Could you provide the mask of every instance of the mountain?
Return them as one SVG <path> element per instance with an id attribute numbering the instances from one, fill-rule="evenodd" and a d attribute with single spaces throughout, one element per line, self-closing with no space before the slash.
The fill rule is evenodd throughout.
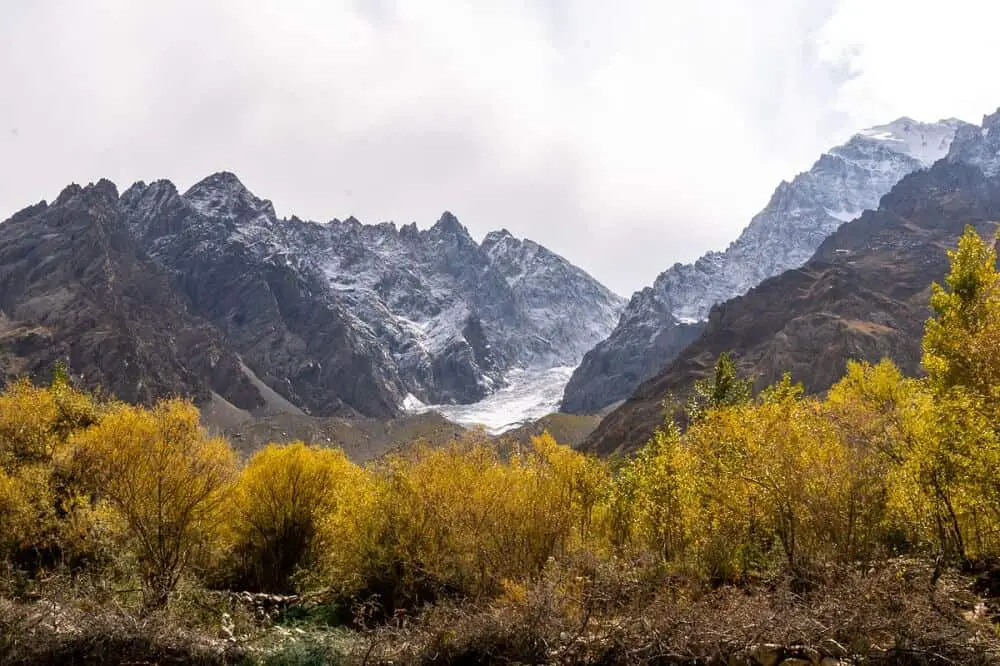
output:
<path id="1" fill-rule="evenodd" d="M 184 395 L 203 403 L 216 394 L 242 409 L 256 410 L 266 402 L 216 329 L 186 312 L 183 301 L 172 292 L 166 275 L 140 251 L 131 237 L 118 205 L 118 191 L 109 181 L 86 187 L 70 186 L 50 205 L 45 201 L 25 209 L 0 225 L 0 381 L 23 375 L 46 375 L 56 362 L 64 362 L 77 380 L 131 402 L 148 402 L 167 395 Z"/>
<path id="2" fill-rule="evenodd" d="M 696 378 L 707 375 L 719 353 L 731 350 L 742 372 L 754 377 L 759 388 L 778 379 L 786 370 L 810 392 L 822 392 L 843 375 L 847 359 L 860 359 L 874 362 L 889 356 L 908 374 L 919 373 L 923 324 L 928 316 L 929 283 L 942 280 L 948 266 L 946 249 L 953 246 L 966 224 L 974 224 L 981 233 L 994 233 L 1000 215 L 1000 112 L 985 118 L 982 127 L 959 126 L 947 156 L 928 169 L 908 174 L 882 198 L 879 208 L 845 224 L 820 244 L 812 258 L 800 267 L 768 279 L 745 294 L 713 307 L 703 334 L 658 375 L 640 385 L 631 398 L 609 415 L 584 444 L 584 448 L 603 453 L 632 449 L 644 442 L 663 418 L 661 402 L 668 395 L 682 395 Z"/>
<path id="3" fill-rule="evenodd" d="M 565 389 L 562 410 L 577 413 L 592 412 L 629 396 L 638 385 L 658 373 L 701 332 L 712 306 L 742 294 L 765 279 L 804 264 L 826 238 L 845 222 L 856 218 L 862 211 L 877 208 L 880 198 L 907 174 L 928 166 L 946 155 L 957 132 L 979 131 L 971 125 L 954 119 L 924 124 L 905 117 L 891 123 L 861 131 L 845 143 L 822 155 L 809 170 L 778 186 L 765 208 L 757 214 L 736 240 L 724 252 L 709 252 L 692 264 L 676 264 L 659 275 L 652 286 L 634 294 L 613 334 L 587 353 Z"/>
<path id="4" fill-rule="evenodd" d="M 108 181 L 86 188 L 71 187 L 51 206 L 41 204 L 0 225 L 0 278 L 4 279 L 2 329 L 9 338 L 0 367 L 3 376 L 38 372 L 66 350 L 26 348 L 25 336 L 44 326 L 47 334 L 77 345 L 116 325 L 126 329 L 129 342 L 151 361 L 133 372 L 142 378 L 143 390 L 121 386 L 117 374 L 128 374 L 96 352 L 70 354 L 70 368 L 126 399 L 146 401 L 172 392 L 195 396 L 200 402 L 215 400 L 214 413 L 233 414 L 232 409 L 344 416 L 396 417 L 414 403 L 472 403 L 505 386 L 512 373 L 577 363 L 582 354 L 611 331 L 624 302 L 580 269 L 536 243 L 495 231 L 479 245 L 455 217 L 446 212 L 430 230 L 391 224 L 365 225 L 352 218 L 325 224 L 277 218 L 272 203 L 254 196 L 232 173 L 216 173 L 181 194 L 171 182 L 136 183 L 120 196 Z M 77 288 L 89 290 L 101 310 L 80 315 Z M 89 265 L 85 284 L 69 269 L 46 273 L 40 267 Z M 171 379 L 151 383 L 158 364 Z"/>

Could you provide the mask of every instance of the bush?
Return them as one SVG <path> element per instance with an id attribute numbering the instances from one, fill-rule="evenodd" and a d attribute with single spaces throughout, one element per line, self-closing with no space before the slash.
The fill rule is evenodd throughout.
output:
<path id="1" fill-rule="evenodd" d="M 342 593 L 362 591 L 379 594 L 389 608 L 447 595 L 478 597 L 497 595 L 506 580 L 526 579 L 540 571 L 550 557 L 561 555 L 589 536 L 608 477 L 602 465 L 559 445 L 546 435 L 535 439 L 527 450 L 514 452 L 509 461 L 502 458 L 493 444 L 472 439 L 439 449 L 419 445 L 389 458 L 369 478 L 359 479 L 351 495 L 353 505 L 337 510 L 321 524 L 323 579 Z"/>
<path id="2" fill-rule="evenodd" d="M 0 560 L 8 559 L 30 570 L 58 564 L 78 565 L 84 561 L 102 560 L 108 548 L 105 515 L 94 511 L 88 498 L 81 498 L 79 484 L 64 464 L 71 452 L 70 434 L 98 422 L 105 408 L 89 395 L 72 389 L 64 375 L 58 374 L 50 387 L 36 387 L 24 380 L 14 382 L 0 394 L 0 523 L 5 527 L 0 532 Z"/>
<path id="3" fill-rule="evenodd" d="M 129 543 L 134 550 L 148 608 L 164 606 L 183 572 L 206 557 L 218 543 L 225 504 L 229 500 L 236 469 L 235 457 L 227 442 L 219 438 L 207 438 L 199 426 L 197 409 L 189 403 L 178 399 L 163 402 L 148 410 L 140 407 L 120 406 L 75 438 L 77 461 L 81 475 L 88 480 L 94 493 L 104 498 L 119 512 L 128 528 Z"/>
<path id="4" fill-rule="evenodd" d="M 336 512 L 339 504 L 357 501 L 352 495 L 363 472 L 340 451 L 313 447 L 297 442 L 286 446 L 269 445 L 252 456 L 242 471 L 235 488 L 229 521 L 234 547 L 236 585 L 255 591 L 288 592 L 292 591 L 292 576 L 299 567 L 308 566 L 313 558 L 313 542 L 317 524 L 321 518 Z"/>

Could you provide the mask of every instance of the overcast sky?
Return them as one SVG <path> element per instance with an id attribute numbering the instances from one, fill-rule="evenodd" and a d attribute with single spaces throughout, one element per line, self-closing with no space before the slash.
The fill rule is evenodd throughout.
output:
<path id="1" fill-rule="evenodd" d="M 454 211 L 477 239 L 501 226 L 549 246 L 626 296 L 671 264 L 726 246 L 765 203 L 778 182 L 808 168 L 821 151 L 846 139 L 854 130 L 906 115 L 925 121 L 954 116 L 976 122 L 1000 105 L 998 18 L 1000 11 L 991 0 L 937 2 L 905 0 L 523 0 L 355 0 L 169 0 L 0 0 L 0 219 L 41 198 L 53 199 L 65 184 L 111 178 L 122 190 L 136 180 L 172 179 L 182 190 L 216 170 L 233 170 L 256 195 L 273 200 L 278 213 L 321 221 L 353 215 L 365 222 L 392 221 L 430 226 L 444 209 Z"/>

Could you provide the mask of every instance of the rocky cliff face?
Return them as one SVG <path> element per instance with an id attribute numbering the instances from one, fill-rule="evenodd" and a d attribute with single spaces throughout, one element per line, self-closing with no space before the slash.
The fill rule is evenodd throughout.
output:
<path id="1" fill-rule="evenodd" d="M 907 174 L 929 166 L 947 154 L 957 131 L 961 137 L 978 133 L 980 129 L 954 119 L 928 124 L 902 118 L 887 125 L 867 129 L 821 156 L 811 169 L 778 186 L 767 205 L 724 252 L 709 252 L 692 264 L 676 264 L 658 276 L 653 286 L 635 294 L 612 335 L 589 352 L 566 388 L 562 409 L 572 412 L 590 412 L 627 397 L 640 383 L 661 371 L 702 328 L 712 306 L 742 294 L 769 277 L 805 264 L 822 242 L 842 224 L 857 217 L 864 210 L 877 208 L 880 198 Z"/>
<path id="2" fill-rule="evenodd" d="M 603 453 L 639 446 L 662 420 L 660 401 L 669 393 L 682 395 L 695 379 L 708 373 L 719 353 L 732 350 L 742 371 L 756 378 L 758 387 L 773 382 L 787 370 L 811 392 L 824 391 L 843 374 L 847 359 L 879 360 L 889 356 L 908 373 L 918 373 L 923 324 L 928 315 L 929 283 L 942 278 L 948 268 L 945 249 L 952 246 L 966 224 L 975 224 L 983 233 L 992 233 L 1000 216 L 1000 145 L 1000 114 L 986 117 L 981 128 L 960 128 L 946 159 L 925 170 L 906 175 L 883 199 L 877 211 L 868 211 L 829 236 L 805 265 L 766 280 L 745 294 L 712 308 L 704 333 L 661 373 L 639 386 L 631 398 L 603 421 L 584 446 Z"/>
<path id="3" fill-rule="evenodd" d="M 504 384 L 508 370 L 517 367 L 545 367 L 576 362 L 587 348 L 612 329 L 622 305 L 621 299 L 560 257 L 533 242 L 515 239 L 506 232 L 491 233 L 480 246 L 449 212 L 427 231 L 413 225 L 365 225 L 352 218 L 327 224 L 276 219 L 271 203 L 255 198 L 231 173 L 211 176 L 180 196 L 169 183 L 137 184 L 122 196 L 130 226 L 152 258 L 169 272 L 196 312 L 213 322 L 263 380 L 282 395 L 316 413 L 335 413 L 340 401 L 366 414 L 393 415 L 407 402 L 466 403 L 480 399 Z"/>
<path id="4" fill-rule="evenodd" d="M 497 231 L 479 245 L 449 212 L 428 230 L 390 224 L 364 225 L 353 219 L 324 224 L 277 218 L 270 202 L 256 197 L 231 173 L 219 173 L 202 180 L 182 195 L 170 181 L 135 184 L 119 197 L 112 184 L 104 182 L 86 189 L 70 188 L 54 205 L 31 208 L 0 227 L 0 240 L 9 239 L 7 255 L 0 254 L 0 274 L 10 281 L 3 293 L 3 330 L 25 332 L 47 321 L 67 339 L 84 339 L 113 315 L 132 332 L 133 344 L 155 357 L 172 349 L 161 337 L 182 340 L 193 331 L 203 331 L 224 361 L 228 379 L 181 352 L 177 359 L 186 372 L 149 388 L 155 367 L 136 370 L 147 393 L 114 384 L 114 392 L 129 400 L 178 392 L 207 399 L 213 390 L 241 408 L 275 403 L 320 415 L 359 413 L 379 417 L 398 415 L 408 403 L 464 403 L 476 401 L 504 385 L 511 370 L 575 364 L 584 351 L 610 332 L 624 302 L 583 272 L 538 244 Z M 117 261 L 114 288 L 133 295 L 135 309 L 95 314 L 86 321 L 64 321 L 77 313 L 38 307 L 34 292 L 21 288 L 26 278 L 44 280 L 45 295 L 75 289 L 74 274 L 63 270 L 43 277 L 36 267 L 62 261 L 75 266 Z M 52 354 L 26 353 L 23 339 L 3 364 L 7 375 L 46 366 Z M 117 379 L 108 363 L 77 354 L 70 366 L 97 379 Z M 90 285 L 108 272 L 94 269 L 87 274 L 87 289 L 106 290 L 112 307 L 122 304 L 115 291 Z M 114 239 L 108 248 L 73 245 L 103 234 Z M 53 226 L 56 220 L 75 233 L 69 237 Z"/>
<path id="5" fill-rule="evenodd" d="M 254 410 L 263 405 L 263 398 L 215 328 L 187 312 L 183 301 L 172 292 L 166 275 L 134 244 L 118 205 L 118 192 L 108 180 L 86 187 L 68 186 L 51 205 L 43 202 L 22 211 L 0 225 L 0 382 L 19 376 L 46 376 L 56 362 L 66 363 L 75 380 L 132 402 L 149 402 L 168 395 L 183 395 L 202 402 L 208 400 L 213 391 L 241 409 Z"/>

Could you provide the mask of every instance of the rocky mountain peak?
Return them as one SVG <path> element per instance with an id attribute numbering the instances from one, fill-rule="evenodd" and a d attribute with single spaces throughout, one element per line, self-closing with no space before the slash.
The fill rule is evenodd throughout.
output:
<path id="1" fill-rule="evenodd" d="M 106 179 L 91 185 L 67 187 L 52 206 L 33 206 L 0 225 L 0 308 L 5 316 L 0 344 L 0 383 L 22 374 L 43 379 L 56 361 L 62 361 L 87 387 L 101 387 L 118 398 L 133 402 L 149 402 L 171 395 L 185 395 L 205 402 L 214 392 L 242 408 L 252 409 L 261 403 L 260 395 L 241 373 L 238 360 L 209 325 L 189 313 L 176 293 L 170 289 L 167 276 L 138 248 L 128 226 L 116 186 Z M 131 197 L 148 188 L 143 186 L 130 188 Z"/>
<path id="2" fill-rule="evenodd" d="M 485 252 L 490 252 L 493 247 L 502 243 L 519 242 L 506 228 L 500 230 L 490 232 L 485 236 L 481 246 Z"/>
<path id="3" fill-rule="evenodd" d="M 199 212 L 209 217 L 234 221 L 234 220 L 264 216 L 275 219 L 275 212 L 271 201 L 260 199 L 248 190 L 234 173 L 223 171 L 211 175 L 198 182 L 183 194 L 183 199 Z"/>
<path id="4" fill-rule="evenodd" d="M 927 167 L 947 155 L 956 131 L 969 124 L 953 118 L 927 124 L 904 116 L 888 124 L 871 127 L 861 131 L 855 136 L 877 142 L 889 150 L 916 159 L 923 167 Z"/>
<path id="5" fill-rule="evenodd" d="M 638 447 L 663 420 L 662 403 L 666 396 L 683 397 L 695 379 L 706 376 L 720 352 L 730 352 L 744 375 L 755 378 L 757 388 L 769 385 L 787 372 L 810 393 L 823 392 L 843 376 L 848 359 L 874 363 L 889 358 L 908 376 L 920 372 L 921 339 L 928 314 L 928 287 L 948 272 L 946 248 L 953 247 L 966 225 L 973 224 L 980 234 L 994 236 L 1000 216 L 1000 172 L 991 175 L 981 167 L 995 165 L 1000 158 L 1000 146 L 992 142 L 993 124 L 1000 118 L 988 116 L 981 129 L 959 124 L 948 158 L 906 175 L 881 198 L 878 207 L 843 225 L 826 238 L 807 263 L 767 280 L 742 295 L 715 306 L 702 334 L 661 371 L 635 388 L 626 402 L 605 419 L 581 448 L 604 453 Z"/>
<path id="6" fill-rule="evenodd" d="M 160 207 L 166 202 L 174 199 L 180 196 L 174 184 L 170 180 L 161 179 L 147 185 L 144 181 L 138 181 L 128 188 L 121 196 L 122 200 L 130 207 Z"/>
<path id="7" fill-rule="evenodd" d="M 404 405 L 466 403 L 481 399 L 507 384 L 507 373 L 514 368 L 533 370 L 575 364 L 586 350 L 608 334 L 620 311 L 622 301 L 592 278 L 551 252 L 505 233 L 495 237 L 510 240 L 512 251 L 490 257 L 451 212 L 444 212 L 434 226 L 422 232 L 412 223 L 399 228 L 392 221 L 368 225 L 352 217 L 321 224 L 298 220 L 276 221 L 270 202 L 255 197 L 233 174 L 224 172 L 207 177 L 180 196 L 172 186 L 136 184 L 126 193 L 121 206 L 129 229 L 150 257 L 166 271 L 193 311 L 217 327 L 257 377 L 286 400 L 315 414 L 332 414 L 346 406 L 368 415 L 395 415 Z"/>
<path id="8" fill-rule="evenodd" d="M 412 242 L 419 237 L 420 233 L 415 222 L 411 222 L 403 225 L 399 228 L 399 237 Z"/>
<path id="9" fill-rule="evenodd" d="M 84 190 L 92 192 L 96 195 L 112 200 L 117 200 L 119 197 L 117 186 L 110 180 L 102 178 L 95 184 L 90 185 Z"/>
<path id="10" fill-rule="evenodd" d="M 98 204 L 112 204 L 118 200 L 118 190 L 114 183 L 106 179 L 102 179 L 95 183 L 91 183 L 86 186 L 82 186 L 74 183 L 63 189 L 55 201 L 54 206 L 67 206 L 75 202 L 79 205 Z"/>
<path id="11" fill-rule="evenodd" d="M 859 131 L 844 143 L 821 155 L 809 170 L 779 184 L 765 208 L 752 218 L 739 237 L 722 252 L 709 251 L 692 264 L 676 264 L 656 277 L 651 292 L 632 299 L 611 337 L 588 354 L 568 385 L 562 407 L 569 411 L 593 411 L 628 396 L 639 384 L 664 368 L 682 348 L 679 343 L 690 338 L 691 326 L 703 326 L 713 306 L 740 295 L 773 276 L 803 265 L 831 233 L 866 210 L 877 209 L 880 200 L 906 175 L 929 166 L 945 156 L 956 153 L 966 136 L 971 153 L 983 138 L 980 130 L 955 118 L 926 124 L 904 116 L 891 122 Z M 615 370 L 623 364 L 616 359 L 632 359 L 626 371 Z"/>
<path id="12" fill-rule="evenodd" d="M 996 113 L 985 115 L 981 126 L 965 125 L 958 130 L 947 157 L 950 162 L 961 162 L 978 167 L 987 175 L 992 176 L 1000 173 L 1000 108 Z"/>
<path id="13" fill-rule="evenodd" d="M 463 236 L 471 238 L 467 229 L 458 219 L 456 216 L 449 211 L 444 211 L 436 223 L 431 227 L 430 231 L 436 234 L 441 235 Z"/>
<path id="14" fill-rule="evenodd" d="M 83 189 L 78 183 L 71 183 L 62 190 L 56 199 L 53 205 L 58 206 L 63 205 L 73 198 L 82 193 Z"/>

